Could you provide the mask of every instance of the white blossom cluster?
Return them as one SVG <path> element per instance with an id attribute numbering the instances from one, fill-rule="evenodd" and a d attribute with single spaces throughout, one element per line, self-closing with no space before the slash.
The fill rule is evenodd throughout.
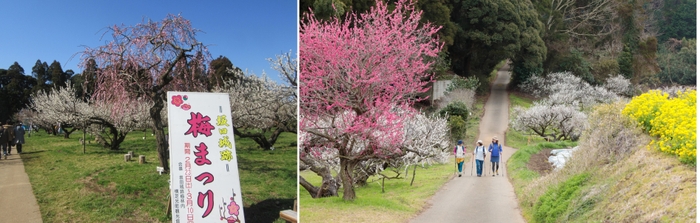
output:
<path id="1" fill-rule="evenodd" d="M 267 59 L 270 64 L 272 68 L 280 73 L 280 77 L 288 86 L 297 87 L 298 79 L 298 72 L 297 68 L 298 60 L 296 57 L 293 57 L 291 51 L 284 54 L 278 55 L 274 58 L 269 58 Z"/>
<path id="2" fill-rule="evenodd" d="M 414 165 L 419 165 L 423 167 L 438 163 L 447 163 L 450 154 L 449 149 L 449 136 L 447 118 L 436 116 L 427 116 L 423 114 L 418 114 L 409 119 L 404 122 L 404 131 L 405 135 L 402 145 L 404 152 L 402 156 L 389 160 L 380 160 L 376 159 L 365 161 L 360 165 L 372 166 L 375 168 L 360 168 L 363 170 L 373 170 L 377 173 L 365 173 L 363 174 L 375 175 L 385 170 L 384 166 L 397 169 L 402 169 L 405 174 L 408 168 Z"/>
<path id="3" fill-rule="evenodd" d="M 119 112 L 115 112 L 115 105 L 107 103 L 92 101 L 93 100 L 84 101 L 75 97 L 74 92 L 76 92 L 69 81 L 64 88 L 55 88 L 48 92 L 39 92 L 32 97 L 32 102 L 29 108 L 34 111 L 25 111 L 23 117 L 29 118 L 23 122 L 29 121 L 37 125 L 49 127 L 60 124 L 63 125 L 70 125 L 80 128 L 85 128 L 91 125 L 98 125 L 93 127 L 100 129 L 108 125 L 112 125 L 118 130 L 125 133 L 136 129 L 148 127 L 150 118 L 148 112 L 152 104 L 143 100 L 135 100 L 128 103 L 128 109 L 123 109 Z"/>
<path id="4" fill-rule="evenodd" d="M 427 116 L 423 114 L 418 114 L 404 123 L 404 127 L 405 135 L 403 145 L 406 151 L 405 155 L 399 158 L 400 162 L 405 166 L 421 164 L 419 165 L 438 163 L 446 163 L 449 155 L 447 148 L 449 147 L 449 137 L 447 119 L 443 117 L 435 116 Z"/>
<path id="5" fill-rule="evenodd" d="M 559 72 L 549 74 L 545 76 L 533 76 L 520 86 L 524 91 L 533 93 L 536 97 L 546 97 L 541 103 L 552 105 L 556 105 L 560 104 L 569 105 L 583 109 L 587 109 L 596 104 L 612 102 L 619 99 L 621 95 L 628 95 L 631 87 L 630 81 L 619 75 L 608 78 L 604 86 L 592 86 L 580 78 L 574 75 L 570 72 Z"/>
<path id="6" fill-rule="evenodd" d="M 449 138 L 447 119 L 437 116 L 427 116 L 421 113 L 415 115 L 403 121 L 403 126 L 404 136 L 402 142 L 397 150 L 401 150 L 400 155 L 389 159 L 379 157 L 360 162 L 355 170 L 355 176 L 359 175 L 372 176 L 381 173 L 385 168 L 406 169 L 413 165 L 431 165 L 435 163 L 444 163 L 448 161 L 449 151 Z M 300 147 L 300 154 L 302 163 L 309 166 L 316 166 L 320 165 L 338 172 L 340 167 L 339 165 L 338 150 L 327 148 L 317 148 L 311 149 Z M 306 132 L 302 131 L 300 135 L 300 141 L 309 140 L 318 140 L 325 141 L 325 139 Z M 368 144 L 368 142 L 360 142 L 354 141 L 352 151 L 362 151 Z M 321 141 L 314 144 L 326 144 Z M 331 122 L 327 122 L 326 125 L 331 125 Z M 336 126 L 339 123 L 333 122 Z"/>
<path id="7" fill-rule="evenodd" d="M 673 98 L 678 97 L 678 95 L 687 91 L 696 90 L 696 87 L 694 86 L 666 86 L 659 89 L 661 91 L 669 94 L 669 97 Z"/>
<path id="8" fill-rule="evenodd" d="M 514 114 L 510 124 L 515 130 L 534 133 L 543 137 L 551 136 L 557 140 L 568 140 L 577 139 L 581 134 L 587 121 L 587 115 L 573 107 L 569 105 L 550 105 L 539 103 L 535 103 L 532 107 L 528 108 L 518 106 L 514 108 L 513 113 Z"/>
<path id="9" fill-rule="evenodd" d="M 530 109 L 517 106 L 513 109 L 512 118 L 510 124 L 514 129 L 531 133 L 554 140 L 576 140 L 581 134 L 587 123 L 587 115 L 582 111 L 589 111 L 595 104 L 613 102 L 631 94 L 631 84 L 629 80 L 620 75 L 609 77 L 603 86 L 592 86 L 578 77 L 569 72 L 550 73 L 544 77 L 533 76 L 524 83 L 520 88 L 544 99 L 536 102 Z"/>
<path id="10" fill-rule="evenodd" d="M 296 123 L 297 112 L 296 97 L 296 88 L 274 82 L 268 78 L 263 74 L 261 78 L 253 74 L 248 75 L 234 70 L 228 70 L 236 76 L 233 80 L 227 83 L 223 89 L 215 89 L 215 91 L 229 94 L 232 121 L 235 128 L 252 129 L 267 129 L 279 127 L 285 123 Z M 296 128 L 294 124 L 294 132 Z"/>
<path id="11" fill-rule="evenodd" d="M 30 108 L 36 112 L 36 116 L 32 120 L 35 124 L 48 127 L 59 124 L 59 123 L 82 126 L 87 117 L 95 112 L 89 104 L 75 97 L 73 88 L 70 82 L 68 82 L 65 88 L 55 88 L 50 92 L 37 92 L 32 98 Z"/>
<path id="12" fill-rule="evenodd" d="M 616 75 L 618 76 L 613 76 L 606 79 L 606 84 L 605 82 L 604 88 L 611 92 L 615 94 L 620 95 L 630 96 L 631 94 L 632 86 L 630 80 L 621 75 Z"/>

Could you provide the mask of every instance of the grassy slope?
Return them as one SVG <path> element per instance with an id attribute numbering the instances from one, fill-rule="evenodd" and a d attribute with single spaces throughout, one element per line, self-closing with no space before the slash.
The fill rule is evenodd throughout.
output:
<path id="1" fill-rule="evenodd" d="M 425 169 L 418 167 L 414 184 L 410 187 L 411 171 L 406 179 L 385 180 L 385 193 L 381 192 L 381 181 L 370 183 L 366 186 L 356 188 L 357 199 L 350 202 L 342 200 L 342 190 L 339 197 L 335 197 L 319 199 L 312 199 L 306 190 L 300 191 L 300 221 L 306 222 L 405 222 L 423 209 L 428 199 L 446 182 L 454 176 L 454 163 L 429 166 Z M 315 185 L 319 185 L 321 180 L 314 172 L 304 171 L 299 174 Z"/>
<path id="2" fill-rule="evenodd" d="M 509 161 L 508 169 L 519 202 L 526 220 L 533 222 L 544 220 L 535 218 L 536 213 L 545 213 L 556 214 L 555 221 L 565 222 L 693 222 L 696 217 L 696 173 L 694 168 L 682 164 L 674 157 L 657 152 L 639 148 L 628 157 L 613 164 L 603 164 L 593 169 L 557 172 L 551 173 L 556 175 L 544 177 L 526 168 L 529 156 L 544 148 L 557 148 L 575 145 L 571 143 L 546 143 L 532 142 L 527 147 L 527 137 L 515 131 L 509 131 L 506 144 L 521 148 Z M 568 192 L 572 193 L 569 199 L 556 202 L 549 202 L 550 206 L 543 204 L 548 196 L 560 196 Z M 565 184 L 583 175 L 587 176 L 586 180 L 579 184 Z M 523 102 L 527 105 L 528 100 L 511 94 L 511 101 L 517 103 Z M 546 192 L 532 193 L 537 188 L 546 188 Z M 531 187 L 539 183 L 540 187 Z"/>
<path id="3" fill-rule="evenodd" d="M 559 142 L 555 143 L 543 142 L 522 147 L 509 159 L 507 167 L 510 174 L 508 176 L 511 180 L 524 216 L 526 220 L 532 222 L 532 209 L 536 199 L 535 197 L 534 200 L 526 190 L 528 185 L 534 180 L 540 177 L 540 174 L 527 168 L 528 163 L 532 154 L 537 154 L 540 150 L 548 148 L 551 149 L 565 148 L 574 146 L 577 144 L 570 142 Z M 518 144 L 526 144 L 526 141 L 521 141 L 514 143 Z M 507 143 L 515 141 L 511 137 Z"/>
<path id="4" fill-rule="evenodd" d="M 149 133 L 143 141 L 144 132 L 132 132 L 121 146 L 132 151 L 137 155 L 145 155 L 148 163 L 142 166 L 136 161 L 124 162 L 123 157 L 127 150 L 114 152 L 94 144 L 88 144 L 84 155 L 78 141 L 81 133 L 74 133 L 71 139 L 49 136 L 44 133 L 34 134 L 27 141 L 22 157 L 45 222 L 168 222 L 170 217 L 165 214 L 168 197 L 168 175 L 158 175 L 155 169 L 158 164 L 155 148 L 155 141 Z M 284 134 L 278 142 L 274 151 L 264 151 L 256 149 L 252 140 L 236 138 L 237 151 L 246 218 L 266 222 L 275 221 L 279 210 L 291 208 L 296 194 L 296 146 L 289 146 L 296 141 L 296 134 Z"/>

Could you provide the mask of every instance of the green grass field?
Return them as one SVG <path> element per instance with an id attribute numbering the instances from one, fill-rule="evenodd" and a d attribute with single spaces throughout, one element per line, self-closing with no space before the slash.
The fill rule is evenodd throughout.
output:
<path id="1" fill-rule="evenodd" d="M 404 179 L 385 180 L 385 193 L 381 192 L 381 181 L 371 182 L 367 186 L 355 188 L 357 198 L 353 201 L 343 201 L 341 190 L 338 197 L 312 199 L 308 192 L 302 188 L 300 192 L 300 222 L 404 222 L 413 217 L 426 206 L 426 202 L 448 180 L 454 176 L 454 163 L 450 162 L 446 164 L 429 166 L 425 169 L 418 167 L 414 184 L 410 187 L 412 168 L 410 168 L 408 177 Z M 322 179 L 310 171 L 304 171 L 299 174 L 312 184 L 319 185 Z"/>
<path id="2" fill-rule="evenodd" d="M 516 106 L 520 106 L 522 107 L 529 108 L 533 103 L 533 99 L 527 97 L 521 96 L 517 94 L 511 93 L 509 93 L 510 107 L 511 109 Z"/>
<path id="3" fill-rule="evenodd" d="M 159 175 L 155 168 L 159 165 L 153 136 L 140 132 L 131 132 L 121 146 L 123 150 L 111 151 L 94 143 L 87 145 L 85 155 L 78 139 L 83 136 L 81 132 L 72 133 L 70 140 L 59 136 L 51 136 L 42 132 L 28 137 L 22 158 L 45 222 L 170 222 L 170 216 L 166 214 L 168 198 L 168 175 Z M 292 208 L 297 189 L 296 134 L 282 134 L 273 151 L 259 149 L 252 140 L 236 138 L 237 155 L 246 219 L 250 222 L 282 222 L 278 218 L 280 210 Z M 147 164 L 140 164 L 135 160 L 126 163 L 122 155 L 134 150 L 135 155 L 146 155 Z M 87 140 L 94 140 L 88 136 Z"/>

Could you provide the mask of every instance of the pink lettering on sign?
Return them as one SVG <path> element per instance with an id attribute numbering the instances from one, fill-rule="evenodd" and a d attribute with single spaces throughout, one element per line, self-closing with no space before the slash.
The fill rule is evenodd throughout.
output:
<path id="1" fill-rule="evenodd" d="M 204 218 L 208 216 L 211 212 L 213 208 L 214 201 L 212 199 L 214 195 L 212 191 L 210 190 L 209 190 L 205 193 L 199 192 L 197 199 L 197 203 L 200 208 L 204 208 L 206 198 L 207 202 L 204 214 L 201 216 Z"/>
<path id="2" fill-rule="evenodd" d="M 210 165 L 211 163 L 211 161 L 206 157 L 208 154 L 208 148 L 203 142 L 198 145 L 200 146 L 195 146 L 195 150 L 196 148 L 194 155 L 196 156 L 195 161 L 195 163 L 199 166 L 205 165 Z"/>
<path id="3" fill-rule="evenodd" d="M 185 131 L 185 135 L 191 134 L 192 136 L 196 138 L 199 134 L 202 134 L 208 137 L 212 135 L 211 131 L 215 129 L 215 127 L 208 122 L 212 119 L 208 116 L 203 116 L 201 113 L 197 112 L 198 113 L 190 112 L 191 118 L 192 119 L 188 119 L 187 122 L 190 126 L 190 127 L 186 133 Z"/>
<path id="4" fill-rule="evenodd" d="M 210 172 L 206 172 L 201 174 L 194 178 L 201 182 L 203 181 L 203 185 L 205 185 L 214 181 L 214 177 L 213 174 L 209 173 Z"/>

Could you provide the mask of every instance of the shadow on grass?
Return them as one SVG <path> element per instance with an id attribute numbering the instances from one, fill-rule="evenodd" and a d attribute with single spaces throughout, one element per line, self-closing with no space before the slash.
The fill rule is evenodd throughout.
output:
<path id="1" fill-rule="evenodd" d="M 21 157 L 22 162 L 25 162 L 30 161 L 39 158 L 41 158 L 36 154 L 43 153 L 47 150 L 38 150 L 40 151 L 22 152 Z"/>
<path id="2" fill-rule="evenodd" d="M 294 199 L 267 199 L 251 205 L 252 206 L 244 208 L 245 217 L 246 222 L 260 222 L 264 223 L 273 222 L 279 218 L 279 212 L 283 210 L 292 209 L 294 203 Z"/>
<path id="3" fill-rule="evenodd" d="M 45 152 L 45 150 L 41 150 L 37 151 L 25 152 L 22 152 L 22 155 L 29 154 L 33 154 Z"/>

